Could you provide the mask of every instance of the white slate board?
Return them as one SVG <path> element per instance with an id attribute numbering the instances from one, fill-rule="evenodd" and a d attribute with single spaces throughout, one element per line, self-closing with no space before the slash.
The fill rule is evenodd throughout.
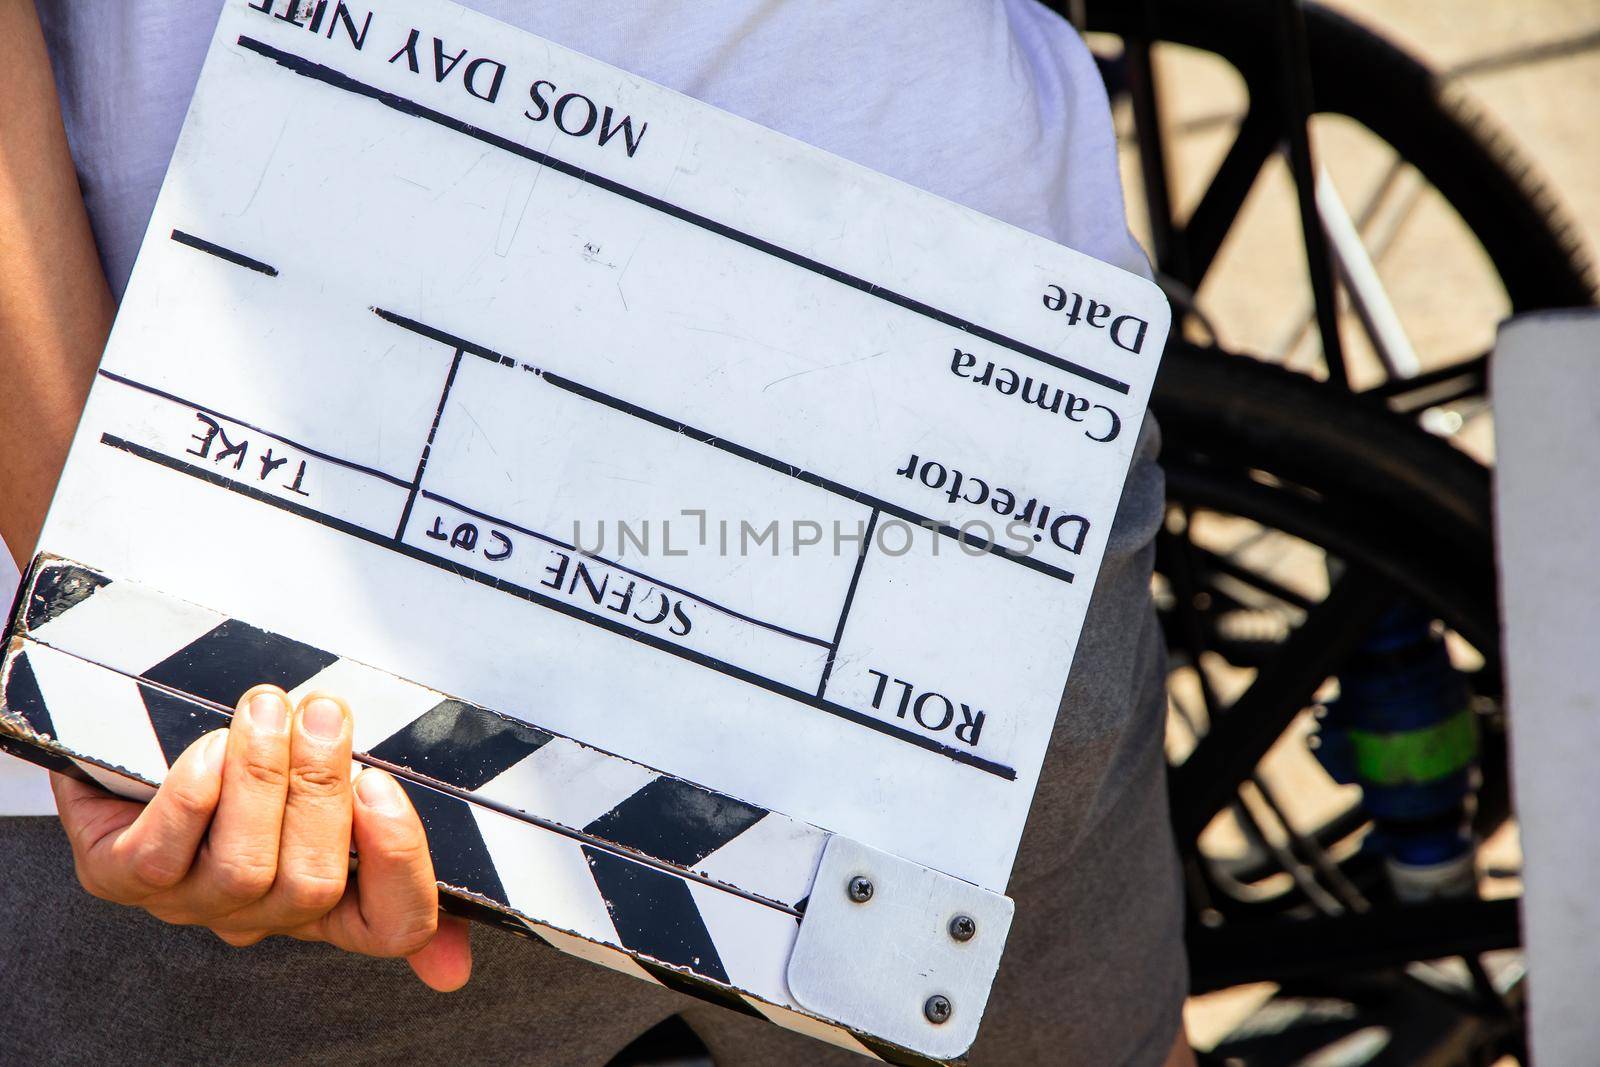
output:
<path id="1" fill-rule="evenodd" d="M 39 548 L 506 712 L 990 889 L 1004 890 L 1165 338 L 1167 306 L 1150 283 L 449 3 L 397 0 L 380 6 L 229 0 Z"/>

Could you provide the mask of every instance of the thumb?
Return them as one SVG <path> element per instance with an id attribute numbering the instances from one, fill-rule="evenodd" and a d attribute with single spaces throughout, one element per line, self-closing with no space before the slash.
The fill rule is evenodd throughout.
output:
<path id="1" fill-rule="evenodd" d="M 468 925 L 465 919 L 441 914 L 436 934 L 426 947 L 406 958 L 419 980 L 438 992 L 453 992 L 464 986 L 471 976 L 472 964 Z"/>

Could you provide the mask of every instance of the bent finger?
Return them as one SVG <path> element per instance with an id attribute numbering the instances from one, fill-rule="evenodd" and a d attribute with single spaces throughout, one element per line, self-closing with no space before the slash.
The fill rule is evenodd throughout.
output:
<path id="1" fill-rule="evenodd" d="M 109 887 L 101 881 L 101 874 L 110 869 L 105 856 L 110 844 L 139 816 L 141 804 L 115 797 L 90 783 L 52 771 L 50 780 L 59 816 L 73 853 L 78 877 L 84 888 L 93 895 L 107 899 L 115 899 Z"/>
<path id="2" fill-rule="evenodd" d="M 94 895 L 120 903 L 135 904 L 180 882 L 191 868 L 214 811 L 219 793 L 226 731 L 218 731 L 198 739 L 175 761 L 157 794 L 147 805 L 112 796 L 95 785 L 57 774 L 51 776 L 58 812 L 74 852 L 80 882 Z"/>
<path id="3" fill-rule="evenodd" d="M 227 730 L 217 730 L 192 743 L 169 770 L 163 784 L 130 826 L 110 843 L 106 852 L 113 876 L 129 903 L 177 886 L 192 869 L 219 802 L 228 737 Z"/>
<path id="4" fill-rule="evenodd" d="M 398 783 L 386 772 L 368 767 L 356 779 L 353 833 L 358 862 L 354 885 L 339 905 L 314 927 L 317 935 L 348 950 L 384 957 L 409 956 L 423 950 L 433 938 L 438 926 L 438 894 L 425 831 L 412 805 Z"/>
<path id="5" fill-rule="evenodd" d="M 281 688 L 262 686 L 244 694 L 229 730 L 221 792 L 207 845 L 186 886 L 199 914 L 226 914 L 265 896 L 275 880 L 289 776 L 290 746 L 289 704 Z"/>
<path id="6" fill-rule="evenodd" d="M 337 905 L 344 895 L 349 870 L 352 811 L 350 715 L 342 702 L 315 693 L 303 700 L 294 715 L 291 734 L 289 778 L 275 884 L 260 908 L 261 925 L 271 928 L 295 927 L 319 917 Z"/>

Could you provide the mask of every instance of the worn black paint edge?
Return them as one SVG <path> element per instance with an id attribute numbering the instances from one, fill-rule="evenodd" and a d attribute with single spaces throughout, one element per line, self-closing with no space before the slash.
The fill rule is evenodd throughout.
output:
<path id="1" fill-rule="evenodd" d="M 682 867 L 691 867 L 743 834 L 769 814 L 763 809 L 672 776 L 662 776 L 644 786 L 584 827 L 582 832 Z"/>
<path id="2" fill-rule="evenodd" d="M 807 706 L 1001 778 L 1016 780 L 1016 769 L 908 731 L 838 704 L 817 698 L 812 693 L 757 675 L 747 670 L 598 616 L 452 560 L 447 560 L 340 519 L 192 465 L 114 435 L 102 433 L 102 444 L 265 504 L 502 592 L 694 663 Z"/>
<path id="3" fill-rule="evenodd" d="M 40 567 L 33 581 L 24 586 L 25 593 L 19 593 L 19 607 L 25 608 L 24 632 L 32 632 L 89 598 L 110 583 L 110 579 L 77 565 L 52 563 Z"/>
<path id="4" fill-rule="evenodd" d="M 672 991 L 723 1007 L 729 1010 L 761 1019 L 765 1021 L 766 1017 L 741 996 L 733 987 L 720 985 L 700 979 L 694 975 L 644 958 L 633 957 L 635 963 L 648 974 L 652 980 Z"/>
<path id="5" fill-rule="evenodd" d="M 510 907 L 509 899 L 490 851 L 474 818 L 469 804 L 461 799 L 404 778 L 397 778 L 425 827 L 430 852 L 438 881 Z"/>
<path id="6" fill-rule="evenodd" d="M 851 1036 L 865 1047 L 872 1055 L 885 1062 L 901 1067 L 930 1067 L 930 1065 L 943 1065 L 952 1061 L 933 1060 L 923 1055 L 902 1048 L 860 1031 L 850 1030 Z M 953 1062 L 965 1062 L 964 1053 Z"/>
<path id="7" fill-rule="evenodd" d="M 582 849 L 592 876 L 609 913 L 621 944 L 631 951 L 671 966 L 682 967 L 726 986 L 732 984 L 710 932 L 690 892 L 689 883 L 682 878 L 585 845 Z"/>
<path id="8" fill-rule="evenodd" d="M 439 901 L 440 911 L 472 921 L 492 926 L 519 937 L 547 951 L 556 952 L 561 951 L 539 936 L 528 924 L 537 920 L 525 920 L 509 905 L 500 905 L 470 893 L 453 891 L 448 887 L 442 887 Z"/>
<path id="9" fill-rule="evenodd" d="M 21 720 L 35 736 L 54 737 L 55 729 L 48 708 L 26 652 L 18 649 L 12 657 L 7 671 L 3 703 L 6 710 L 12 716 Z"/>
<path id="10" fill-rule="evenodd" d="M 1007 336 L 841 270 L 597 174 L 566 161 L 439 112 L 417 102 L 360 81 L 334 69 L 243 35 L 237 39 L 238 46 L 272 60 L 294 73 L 373 100 L 400 113 L 437 124 L 672 217 L 858 291 L 1101 386 L 1127 396 L 1131 387 L 1121 380 Z"/>
<path id="11" fill-rule="evenodd" d="M 554 738 L 553 734 L 456 699 L 448 697 L 370 749 L 368 755 L 466 790 L 477 790 L 533 754 Z"/>
<path id="12" fill-rule="evenodd" d="M 79 767 L 69 758 L 33 742 L 0 734 L 0 751 L 42 768 L 62 774 L 80 781 L 92 781 L 89 775 Z"/>
<path id="13" fill-rule="evenodd" d="M 172 229 L 170 236 L 173 241 L 267 276 L 276 277 L 279 273 L 276 267 L 177 229 Z"/>

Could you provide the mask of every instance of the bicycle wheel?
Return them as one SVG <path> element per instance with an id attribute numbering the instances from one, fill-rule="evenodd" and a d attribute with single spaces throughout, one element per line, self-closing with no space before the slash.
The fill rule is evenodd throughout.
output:
<path id="1" fill-rule="evenodd" d="M 1350 20 L 1313 3 L 1305 9 L 1315 109 L 1312 124 L 1320 155 L 1356 220 L 1381 225 L 1383 215 L 1400 228 L 1386 237 L 1368 230 L 1363 235 L 1401 320 L 1411 330 L 1423 373 L 1412 381 L 1388 380 L 1352 314 L 1341 315 L 1341 338 L 1354 355 L 1363 352 L 1360 382 L 1399 409 L 1413 412 L 1457 403 L 1469 415 L 1484 392 L 1483 358 L 1505 313 L 1594 303 L 1595 277 L 1572 224 L 1514 147 L 1465 98 L 1407 53 Z M 1253 226 L 1246 216 L 1282 139 L 1282 67 L 1277 0 L 1089 0 L 1087 29 L 1211 54 L 1235 72 L 1240 115 L 1235 125 L 1214 169 L 1182 199 L 1192 204 L 1175 223 L 1171 252 L 1159 268 L 1195 294 L 1195 305 L 1226 347 L 1290 357 L 1283 330 L 1242 324 L 1272 298 L 1261 287 L 1305 272 L 1295 225 Z M 1451 315 L 1418 315 L 1419 306 L 1480 285 L 1497 286 L 1500 295 L 1478 307 L 1451 307 Z M 1252 272 L 1238 280 L 1215 277 L 1225 243 L 1247 248 Z M 1378 210 L 1393 187 L 1397 174 L 1416 174 L 1410 208 Z M 1293 327 L 1309 325 L 1309 297 L 1291 308 L 1289 331 L 1305 348 L 1316 333 Z M 1362 199 L 1373 204 L 1372 218 L 1363 220 Z M 1378 177 L 1352 171 L 1370 163 Z M 1289 176 L 1281 169 L 1274 175 L 1282 190 Z M 1432 424 L 1448 429 L 1459 425 L 1459 418 Z M 1406 226 L 1418 233 L 1407 249 Z M 1385 250 L 1399 259 L 1385 264 Z"/>
<path id="2" fill-rule="evenodd" d="M 1182 355 L 1165 363 L 1151 404 L 1164 433 L 1162 462 L 1168 478 L 1169 520 L 1158 536 L 1156 596 L 1171 655 L 1170 786 L 1174 828 L 1185 863 L 1192 923 L 1205 931 L 1229 930 L 1231 939 L 1191 942 L 1196 988 L 1278 976 L 1297 967 L 1325 968 L 1398 951 L 1403 959 L 1431 959 L 1515 941 L 1515 922 L 1497 910 L 1491 923 L 1470 909 L 1440 927 L 1421 924 L 1414 906 L 1397 912 L 1375 854 L 1360 847 L 1370 827 L 1358 788 L 1336 784 L 1309 750 L 1318 707 L 1337 692 L 1338 677 L 1385 609 L 1401 601 L 1420 607 L 1445 630 L 1453 664 L 1467 679 L 1483 739 L 1477 828 L 1487 834 L 1509 815 L 1491 536 L 1486 522 L 1488 483 L 1484 467 L 1370 399 L 1337 392 L 1277 367 L 1227 354 L 1179 347 Z M 1314 917 L 1322 924 L 1300 961 L 1273 956 L 1247 965 L 1234 934 L 1249 938 L 1262 924 Z M 1388 923 L 1403 914 L 1407 939 Z"/>

